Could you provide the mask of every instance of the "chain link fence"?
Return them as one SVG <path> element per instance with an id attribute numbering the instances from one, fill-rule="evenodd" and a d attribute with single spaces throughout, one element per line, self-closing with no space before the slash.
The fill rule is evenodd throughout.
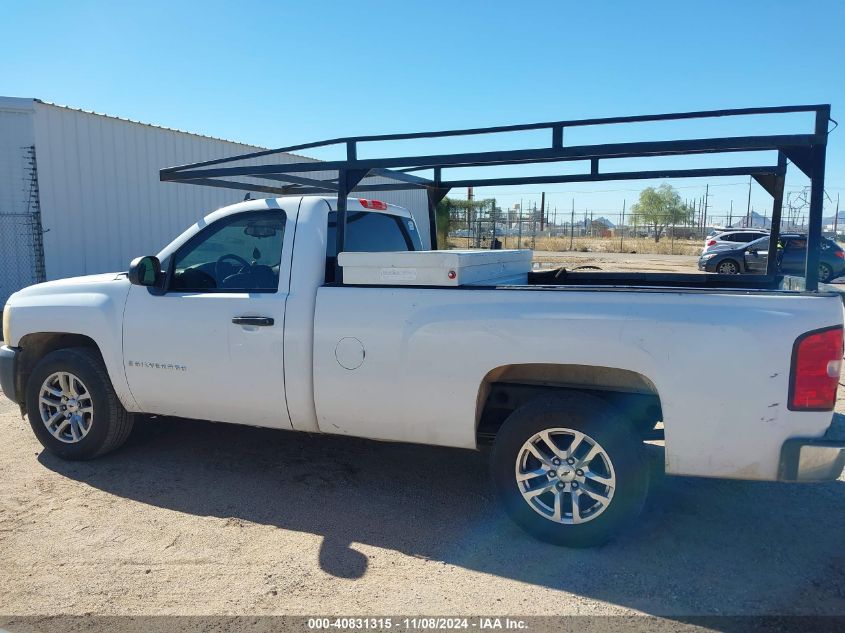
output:
<path id="1" fill-rule="evenodd" d="M 21 162 L 18 168 L 22 167 L 23 179 L 19 195 L 3 196 L 3 207 L 9 206 L 11 208 L 0 208 L 0 311 L 11 294 L 26 286 L 45 281 L 44 251 L 37 169 L 34 146 L 22 147 L 19 157 Z"/>
<path id="2" fill-rule="evenodd" d="M 43 264 L 39 265 L 39 259 L 43 262 L 43 250 L 41 246 L 41 230 L 40 221 L 35 213 L 0 213 L 0 311 L 10 295 L 23 287 L 44 281 Z"/>
<path id="3" fill-rule="evenodd" d="M 536 204 L 506 208 L 496 207 L 494 199 L 470 201 L 449 199 L 448 232 L 448 248 L 529 248 L 542 251 L 576 251 L 688 255 L 699 255 L 706 237 L 717 230 L 771 229 L 770 210 L 759 213 L 753 210 L 732 212 L 702 211 L 698 205 L 690 205 L 688 215 L 682 219 L 652 217 L 647 221 L 632 212 L 591 211 L 582 206 L 567 212 L 547 208 L 542 214 Z M 779 231 L 807 232 L 807 207 L 791 199 L 784 204 Z M 845 223 L 826 216 L 823 233 L 841 239 Z"/>

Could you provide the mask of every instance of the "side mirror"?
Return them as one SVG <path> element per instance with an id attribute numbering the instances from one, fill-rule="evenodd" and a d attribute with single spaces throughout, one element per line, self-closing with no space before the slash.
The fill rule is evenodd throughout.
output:
<path id="1" fill-rule="evenodd" d="M 157 285 L 162 276 L 160 260 L 154 256 L 144 256 L 133 259 L 129 265 L 128 278 L 131 284 L 150 287 Z"/>

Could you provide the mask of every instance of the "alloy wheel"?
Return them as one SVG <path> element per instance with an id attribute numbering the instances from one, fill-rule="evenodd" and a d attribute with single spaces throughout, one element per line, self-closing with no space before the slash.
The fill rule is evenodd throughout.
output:
<path id="1" fill-rule="evenodd" d="M 553 428 L 539 432 L 525 442 L 518 453 L 515 469 L 516 483 L 523 498 L 533 510 L 545 518 L 556 523 L 569 524 L 578 524 L 590 521 L 602 514 L 610 506 L 616 487 L 615 471 L 609 456 L 602 446 L 591 437 L 577 430 L 564 428 Z"/>
<path id="2" fill-rule="evenodd" d="M 738 267 L 733 261 L 727 260 L 719 264 L 717 271 L 721 274 L 738 274 Z"/>
<path id="3" fill-rule="evenodd" d="M 66 443 L 75 443 L 81 441 L 90 431 L 93 421 L 93 402 L 90 392 L 78 377 L 68 372 L 55 372 L 46 378 L 39 391 L 39 410 L 43 424 L 55 438 Z"/>

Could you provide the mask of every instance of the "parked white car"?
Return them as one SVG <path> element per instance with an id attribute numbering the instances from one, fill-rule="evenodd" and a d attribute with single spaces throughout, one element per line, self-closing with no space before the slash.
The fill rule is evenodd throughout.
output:
<path id="1" fill-rule="evenodd" d="M 705 242 L 702 255 L 716 248 L 723 247 L 735 248 L 765 236 L 769 235 L 769 231 L 760 229 L 741 229 L 737 230 L 729 230 L 709 235 L 705 238 Z"/>
<path id="2" fill-rule="evenodd" d="M 611 278 L 612 273 L 525 272 L 522 285 L 462 285 L 455 269 L 442 270 L 443 284 L 421 279 L 409 258 L 384 254 L 367 285 L 350 285 L 335 279 L 334 197 L 285 197 L 248 201 L 215 211 L 191 227 L 158 254 L 135 259 L 127 272 L 51 281 L 12 294 L 3 312 L 4 347 L 0 348 L 0 383 L 6 396 L 19 404 L 42 446 L 65 459 L 90 459 L 112 451 L 125 442 L 137 414 L 185 417 L 289 430 L 473 449 L 492 443 L 491 470 L 494 484 L 509 516 L 537 538 L 582 547 L 601 543 L 641 511 L 650 482 L 643 441 L 659 437 L 659 421 L 665 429 L 665 469 L 668 474 L 756 480 L 804 481 L 837 479 L 845 463 L 845 441 L 831 431 L 842 351 L 843 311 L 838 294 L 779 289 L 760 276 L 739 276 L 710 287 L 704 274 L 661 285 L 634 275 Z M 374 201 L 349 200 L 345 242 L 349 251 L 420 251 L 422 246 L 409 211 Z M 753 351 L 753 362 L 726 363 L 712 347 Z"/>

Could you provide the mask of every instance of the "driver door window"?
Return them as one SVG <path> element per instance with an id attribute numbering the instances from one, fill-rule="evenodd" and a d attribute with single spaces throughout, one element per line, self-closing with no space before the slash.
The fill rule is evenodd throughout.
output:
<path id="1" fill-rule="evenodd" d="M 168 290 L 183 292 L 253 292 L 274 293 L 278 290 L 280 265 L 285 225 L 285 213 L 280 210 L 268 210 L 234 215 L 218 221 L 196 235 L 178 250 L 174 255 Z"/>

